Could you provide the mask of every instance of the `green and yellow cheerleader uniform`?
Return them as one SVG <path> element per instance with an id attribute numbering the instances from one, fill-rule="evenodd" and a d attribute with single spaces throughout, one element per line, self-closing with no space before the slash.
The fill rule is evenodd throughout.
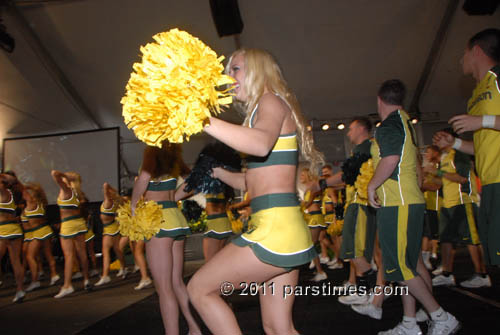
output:
<path id="1" fill-rule="evenodd" d="M 232 227 L 226 212 L 223 213 L 207 215 L 207 231 L 204 233 L 205 237 L 208 237 L 221 240 L 229 237 L 232 233 Z M 226 200 L 223 192 L 218 194 L 206 194 L 205 197 L 207 203 L 214 203 L 225 204 Z"/>
<path id="2" fill-rule="evenodd" d="M 482 185 L 481 199 L 481 203 L 479 211 L 479 232 L 482 245 L 484 252 L 486 265 L 500 265 L 500 172 L 500 152 L 498 143 L 500 143 L 500 131 L 486 128 L 482 128 L 474 132 L 473 138 L 476 169 Z M 473 92 L 472 96 L 469 100 L 467 110 L 470 115 L 482 116 L 487 115 L 493 115 L 500 118 L 500 66 L 497 65 L 490 69 L 477 85 Z"/>
<path id="3" fill-rule="evenodd" d="M 0 239 L 15 239 L 23 237 L 23 231 L 21 226 L 17 217 L 8 220 L 0 221 Z M 14 201 L 14 198 L 10 190 L 9 191 L 11 200 L 9 202 L 5 203 L 0 202 L 0 212 L 7 213 L 14 215 L 16 214 L 16 209 L 17 207 Z"/>
<path id="4" fill-rule="evenodd" d="M 257 258 L 263 262 L 289 270 L 293 268 L 309 262 L 317 255 L 313 245 L 310 232 L 302 214 L 297 196 L 293 193 L 273 193 L 251 198 L 251 205 L 252 212 L 248 231 L 232 241 L 237 246 L 250 246 Z M 280 135 L 271 152 L 265 157 L 248 157 L 248 169 L 256 168 L 273 165 L 292 165 L 297 166 L 298 160 L 297 141 L 295 133 L 291 134 Z M 250 118 L 250 128 L 253 124 L 253 119 L 258 106 L 256 106 Z"/>
<path id="5" fill-rule="evenodd" d="M 327 226 L 324 220 L 323 214 L 321 210 L 316 210 L 314 211 L 309 211 L 308 214 L 308 218 L 307 223 L 310 228 L 326 228 Z M 319 208 L 321 205 L 321 195 L 317 195 L 313 200 L 313 203 L 317 205 Z"/>
<path id="6" fill-rule="evenodd" d="M 191 231 L 184 216 L 178 207 L 175 201 L 156 201 L 162 208 L 162 212 L 163 220 L 159 232 L 154 236 L 158 238 L 167 237 L 173 238 L 176 240 L 181 240 L 185 239 L 186 235 L 190 235 Z M 170 191 L 176 189 L 177 179 L 169 176 L 159 177 L 157 180 L 151 180 L 148 185 L 147 191 Z"/>
<path id="7" fill-rule="evenodd" d="M 478 199 L 474 173 L 472 169 L 470 156 L 464 153 L 450 149 L 450 151 L 442 155 L 440 165 L 440 169 L 446 173 L 456 173 L 468 180 L 464 183 L 460 184 L 442 177 L 443 205 L 440 210 L 439 219 L 439 237 L 441 243 L 468 244 L 476 245 L 480 244 L 479 236 L 477 230 L 477 216 L 478 208 L 476 203 Z"/>
<path id="8" fill-rule="evenodd" d="M 59 235 L 63 238 L 72 238 L 81 234 L 86 234 L 87 232 L 86 220 L 79 215 L 75 215 L 73 216 L 67 217 L 61 220 L 61 226 Z M 80 202 L 73 189 L 72 191 L 72 195 L 70 199 L 65 200 L 57 199 L 57 203 L 60 209 L 79 209 Z"/>
<path id="9" fill-rule="evenodd" d="M 360 257 L 364 257 L 369 263 L 372 259 L 376 230 L 375 214 L 373 208 L 369 207 L 367 201 L 360 198 L 355 186 L 351 185 L 346 185 L 346 203 L 348 204 L 344 214 L 344 222 L 342 232 L 342 241 L 340 253 L 342 259 L 346 260 Z M 370 150 L 372 143 L 370 139 L 366 140 L 353 148 L 353 154 L 363 154 L 370 155 Z"/>
<path id="10" fill-rule="evenodd" d="M 417 264 L 420 254 L 424 220 L 425 200 L 423 195 L 419 188 L 416 174 L 418 161 L 415 131 L 406 112 L 402 110 L 396 110 L 387 117 L 376 130 L 375 137 L 371 150 L 375 170 L 381 159 L 388 156 L 396 155 L 400 157 L 398 164 L 390 177 L 375 191 L 382 205 L 376 213 L 380 245 L 383 259 L 385 279 L 389 281 L 403 281 L 413 279 L 417 274 Z"/>
<path id="11" fill-rule="evenodd" d="M 25 237 L 24 241 L 30 241 L 34 239 L 39 240 L 45 240 L 52 237 L 54 233 L 47 221 L 38 226 L 30 229 L 25 230 Z M 44 206 L 38 202 L 37 208 L 32 211 L 25 209 L 22 216 L 26 218 L 26 220 L 38 218 L 46 219 L 46 214 Z"/>
<path id="12" fill-rule="evenodd" d="M 108 217 L 112 217 L 113 219 L 112 221 L 107 223 L 103 223 L 103 235 L 116 236 L 119 232 L 119 225 L 117 221 L 115 220 L 116 214 L 116 212 L 118 208 L 118 204 L 115 202 L 113 202 L 112 207 L 108 209 L 104 207 L 104 203 L 101 204 L 100 210 L 100 214 Z"/>
<path id="13" fill-rule="evenodd" d="M 322 210 L 321 211 L 324 217 L 324 222 L 327 227 L 331 224 L 335 222 L 335 213 L 333 209 L 328 211 L 326 209 L 327 205 L 332 207 L 330 208 L 334 208 L 335 203 L 334 205 L 333 201 L 328 194 L 328 187 L 323 193 L 321 206 Z"/>

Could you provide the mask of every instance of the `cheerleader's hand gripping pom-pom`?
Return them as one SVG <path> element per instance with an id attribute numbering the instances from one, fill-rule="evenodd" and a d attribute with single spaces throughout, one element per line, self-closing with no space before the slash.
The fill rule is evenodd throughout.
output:
<path id="1" fill-rule="evenodd" d="M 128 236 L 131 241 L 149 240 L 160 231 L 160 228 L 163 221 L 162 207 L 153 201 L 144 201 L 141 199 L 137 204 L 134 217 L 131 213 L 131 206 L 130 201 L 128 201 L 119 207 L 117 211 L 117 220 L 119 224 L 120 234 L 124 236 Z"/>
<path id="2" fill-rule="evenodd" d="M 124 120 L 128 128 L 132 129 L 137 137 L 148 145 L 161 147 L 161 143 L 166 140 L 172 143 L 181 143 L 192 135 L 201 132 L 207 123 L 210 116 L 221 112 L 221 106 L 231 105 L 232 99 L 228 89 L 218 90 L 220 86 L 234 83 L 234 79 L 222 73 L 224 69 L 222 63 L 224 56 L 217 57 L 216 53 L 197 38 L 184 31 L 174 29 L 154 35 L 154 42 L 148 44 L 140 49 L 142 53 L 142 62 L 133 64 L 134 70 L 126 86 L 126 95 L 121 99 Z"/>

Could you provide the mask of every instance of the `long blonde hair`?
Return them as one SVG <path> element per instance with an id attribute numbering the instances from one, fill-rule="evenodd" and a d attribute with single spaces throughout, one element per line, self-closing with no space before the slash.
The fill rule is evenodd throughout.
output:
<path id="1" fill-rule="evenodd" d="M 37 203 L 41 203 L 44 207 L 47 207 L 48 203 L 46 195 L 43 189 L 39 183 L 29 182 L 24 185 L 26 190 L 30 195 Z"/>
<path id="2" fill-rule="evenodd" d="M 310 162 L 310 171 L 316 173 L 320 166 L 324 165 L 324 155 L 316 149 L 311 131 L 306 130 L 307 124 L 305 118 L 303 117 L 299 103 L 296 97 L 289 88 L 275 59 L 266 51 L 260 49 L 244 48 L 236 51 L 232 54 L 226 67 L 226 73 L 229 73 L 232 60 L 237 55 L 243 55 L 245 60 L 245 75 L 244 86 L 248 99 L 242 106 L 246 115 L 243 125 L 247 126 L 249 125 L 251 113 L 257 105 L 266 88 L 272 93 L 277 95 L 286 102 L 291 111 L 293 119 L 296 125 L 298 142 L 301 154 L 304 159 Z"/>

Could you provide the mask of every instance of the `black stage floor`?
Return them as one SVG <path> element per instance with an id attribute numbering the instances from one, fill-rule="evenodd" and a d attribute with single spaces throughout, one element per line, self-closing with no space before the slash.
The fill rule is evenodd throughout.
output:
<path id="1" fill-rule="evenodd" d="M 355 313 L 350 307 L 339 303 L 336 296 L 319 296 L 305 295 L 297 297 L 294 307 L 294 322 L 297 329 L 303 334 L 375 334 L 379 331 L 391 328 L 397 324 L 402 318 L 402 306 L 400 297 L 392 297 L 384 302 L 382 320 L 376 320 Z M 500 326 L 498 320 L 500 313 L 500 268 L 494 268 L 491 272 L 494 287 L 482 289 L 468 290 L 456 287 L 452 288 L 441 287 L 435 288 L 435 296 L 440 304 L 458 318 L 462 322 L 463 327 L 459 334 L 500 334 Z M 163 329 L 159 313 L 157 296 L 154 294 L 138 302 L 91 326 L 79 333 L 83 335 L 106 334 L 163 334 Z M 228 298 L 232 305 L 241 328 L 244 334 L 252 335 L 263 334 L 261 324 L 258 297 L 242 296 L 235 294 Z M 466 279 L 472 274 L 472 267 L 467 253 L 462 251 L 457 253 L 455 276 L 458 282 Z M 337 285 L 347 278 L 348 272 L 348 266 L 341 270 L 328 271 L 329 278 L 324 284 Z M 305 267 L 301 272 L 299 285 L 318 285 L 308 280 L 313 274 Z M 187 334 L 188 330 L 185 322 L 181 319 L 181 329 L 180 334 Z M 427 325 L 423 324 L 421 327 L 425 335 Z M 204 327 L 203 334 L 210 334 L 209 330 Z"/>
<path id="2" fill-rule="evenodd" d="M 96 289 L 92 292 L 86 293 L 80 290 L 72 295 L 60 300 L 51 298 L 59 289 L 43 283 L 41 289 L 27 295 L 26 300 L 21 304 L 10 304 L 14 291 L 13 283 L 6 282 L 0 289 L 0 334 L 25 334 L 35 332 L 41 334 L 78 334 L 82 335 L 107 334 L 164 334 L 158 306 L 158 299 L 152 288 L 141 291 L 134 291 L 133 287 L 139 280 L 138 273 L 125 280 L 113 279 L 111 284 Z M 392 297 L 384 302 L 382 320 L 376 320 L 357 314 L 349 307 L 339 303 L 336 296 L 314 296 L 310 295 L 297 296 L 294 308 L 294 322 L 297 329 L 303 334 L 375 334 L 379 331 L 394 327 L 402 319 L 402 305 L 399 297 Z M 442 306 L 456 316 L 462 322 L 463 327 L 459 334 L 500 334 L 500 268 L 494 267 L 490 272 L 494 287 L 481 289 L 468 289 L 439 287 L 434 290 L 436 298 Z M 252 335 L 263 334 L 261 324 L 258 297 L 234 295 L 229 298 L 244 334 Z M 455 276 L 458 282 L 467 279 L 472 273 L 472 266 L 466 250 L 459 250 L 456 257 Z M 319 284 L 338 285 L 347 278 L 348 266 L 341 270 L 327 270 L 329 279 Z M 309 280 L 313 273 L 305 267 L 301 271 L 299 286 L 318 285 Z M 191 273 L 202 264 L 198 261 L 186 263 L 187 272 Z M 182 318 L 180 334 L 188 334 L 187 326 Z M 211 334 L 204 326 L 203 334 Z M 74 287 L 78 289 L 81 284 L 77 282 Z M 421 326 L 425 334 L 426 328 L 425 324 Z"/>

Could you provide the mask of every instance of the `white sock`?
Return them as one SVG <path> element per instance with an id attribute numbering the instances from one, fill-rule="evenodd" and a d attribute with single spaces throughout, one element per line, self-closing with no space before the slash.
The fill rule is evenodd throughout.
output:
<path id="1" fill-rule="evenodd" d="M 431 318 L 435 321 L 446 321 L 448 318 L 447 313 L 441 308 L 443 307 L 439 307 L 439 309 L 435 311 L 430 313 Z"/>
<path id="2" fill-rule="evenodd" d="M 403 316 L 403 322 L 402 322 L 404 327 L 408 329 L 411 329 L 415 327 L 417 323 L 416 318 L 414 317 Z"/>

